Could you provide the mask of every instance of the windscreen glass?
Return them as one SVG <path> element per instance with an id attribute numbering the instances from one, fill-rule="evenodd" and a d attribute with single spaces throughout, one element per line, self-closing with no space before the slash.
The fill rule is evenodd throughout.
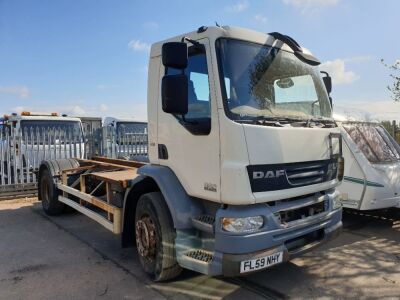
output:
<path id="1" fill-rule="evenodd" d="M 331 109 L 329 99 L 321 78 L 319 69 L 302 62 L 292 53 L 277 48 L 254 43 L 230 39 L 220 39 L 217 43 L 221 73 L 221 81 L 226 110 L 230 118 L 239 120 L 259 117 L 276 118 L 295 118 L 305 120 L 312 118 L 331 118 Z"/>
<path id="2" fill-rule="evenodd" d="M 130 133 L 147 133 L 147 123 L 131 122 L 118 122 L 117 125 L 117 133 L 129 134 Z"/>
<path id="3" fill-rule="evenodd" d="M 77 121 L 68 121 L 46 120 L 22 120 L 20 125 L 22 133 L 23 140 L 27 142 L 37 142 L 41 144 L 45 141 L 45 142 L 49 142 L 49 138 L 55 138 L 61 141 L 65 139 L 71 139 L 75 141 L 79 141 L 83 139 L 83 134 L 82 130 L 81 123 Z"/>
<path id="4" fill-rule="evenodd" d="M 377 124 L 359 123 L 348 123 L 343 125 L 343 127 L 357 146 L 370 162 L 379 163 L 392 162 L 400 160 L 400 147 L 398 144 L 382 126 Z"/>

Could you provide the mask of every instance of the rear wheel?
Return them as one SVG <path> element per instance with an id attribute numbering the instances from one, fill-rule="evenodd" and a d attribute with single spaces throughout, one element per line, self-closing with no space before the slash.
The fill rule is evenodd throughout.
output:
<path id="1" fill-rule="evenodd" d="M 138 201 L 136 211 L 135 222 L 136 245 L 140 261 L 144 271 L 150 275 L 154 281 L 163 281 L 171 279 L 179 275 L 182 269 L 178 264 L 176 259 L 175 242 L 176 233 L 173 224 L 168 208 L 161 194 L 157 192 L 142 195 Z"/>
<path id="2" fill-rule="evenodd" d="M 43 209 L 47 215 L 56 215 L 60 214 L 64 211 L 65 205 L 61 202 L 58 201 L 59 192 L 55 186 L 53 178 L 47 168 L 42 171 L 39 184 L 40 186 L 41 200 Z"/>

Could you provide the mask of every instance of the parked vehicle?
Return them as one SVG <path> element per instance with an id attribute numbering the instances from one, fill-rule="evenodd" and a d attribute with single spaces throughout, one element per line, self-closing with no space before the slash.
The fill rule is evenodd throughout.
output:
<path id="1" fill-rule="evenodd" d="M 0 169 L 0 176 L 6 179 L 7 183 L 16 183 L 18 177 L 24 182 L 23 173 L 27 173 L 31 169 L 38 168 L 40 162 L 46 158 L 60 158 L 73 157 L 84 158 L 84 145 L 81 121 L 77 118 L 61 117 L 56 113 L 45 113 L 23 112 L 19 114 L 14 113 L 4 117 L 2 122 L 1 141 L 0 149 L 1 155 L 0 161 L 2 165 Z M 73 136 L 74 140 L 68 144 L 64 141 Z"/>
<path id="2" fill-rule="evenodd" d="M 102 118 L 100 117 L 79 117 L 82 123 L 83 131 L 85 135 L 89 135 L 91 133 L 102 129 L 103 124 L 102 123 Z"/>
<path id="3" fill-rule="evenodd" d="M 147 122 L 130 119 L 123 119 L 111 117 L 105 117 L 103 125 L 103 143 L 105 146 L 105 153 L 107 157 L 130 160 L 148 161 L 147 156 L 148 147 L 147 146 Z"/>
<path id="4" fill-rule="evenodd" d="M 343 163 L 340 132 L 331 115 L 331 105 L 324 84 L 330 85 L 330 76 L 322 79 L 318 67 L 319 61 L 289 37 L 278 33 L 265 34 L 244 29 L 225 27 L 202 27 L 195 31 L 156 43 L 151 48 L 148 78 L 148 150 L 149 163 L 96 157 L 91 160 L 70 159 L 45 161 L 39 169 L 39 198 L 46 213 L 50 215 L 62 214 L 66 205 L 74 208 L 121 236 L 123 246 L 135 245 L 143 268 L 156 282 L 173 278 L 184 268 L 210 275 L 236 276 L 258 271 L 289 260 L 338 235 L 342 225 L 341 218 L 342 212 L 339 194 L 336 188 L 343 176 Z"/>
<path id="5" fill-rule="evenodd" d="M 346 164 L 345 165 L 344 180 L 339 189 L 341 193 L 342 201 L 344 207 L 362 210 L 370 210 L 394 207 L 400 207 L 400 147 L 383 126 L 377 123 L 347 121 L 339 122 L 344 142 L 343 153 Z"/>
<path id="6" fill-rule="evenodd" d="M 101 117 L 79 117 L 82 123 L 83 133 L 85 137 L 86 147 L 86 153 L 89 158 L 92 156 L 96 156 L 100 155 L 103 151 L 103 140 L 102 136 L 103 132 L 103 125 Z"/>

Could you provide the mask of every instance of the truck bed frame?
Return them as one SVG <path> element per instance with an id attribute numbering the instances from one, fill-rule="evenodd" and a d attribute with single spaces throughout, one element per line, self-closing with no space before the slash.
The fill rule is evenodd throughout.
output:
<path id="1" fill-rule="evenodd" d="M 59 178 L 56 182 L 56 186 L 61 192 L 57 200 L 71 207 L 99 223 L 106 228 L 116 234 L 122 233 L 122 201 L 117 201 L 129 186 L 131 181 L 138 176 L 137 169 L 146 164 L 142 162 L 130 161 L 100 157 L 94 157 L 90 160 L 76 159 L 80 166 L 75 168 L 63 169 L 58 176 Z M 96 196 L 94 194 L 101 194 Z"/>

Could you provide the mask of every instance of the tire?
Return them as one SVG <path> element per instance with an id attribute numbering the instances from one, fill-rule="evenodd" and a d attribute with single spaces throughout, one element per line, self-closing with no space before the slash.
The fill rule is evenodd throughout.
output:
<path id="1" fill-rule="evenodd" d="M 63 203 L 58 201 L 59 192 L 54 183 L 53 177 L 51 175 L 49 170 L 46 167 L 42 172 L 40 179 L 39 185 L 41 197 L 42 207 L 44 211 L 47 215 L 52 215 L 50 216 L 58 215 L 64 212 L 65 206 Z"/>
<path id="2" fill-rule="evenodd" d="M 145 272 L 151 277 L 153 281 L 159 282 L 168 280 L 176 277 L 181 273 L 182 269 L 178 264 L 176 259 L 175 242 L 176 232 L 173 226 L 173 222 L 169 213 L 169 209 L 161 193 L 157 192 L 141 195 L 138 201 L 136 209 L 135 222 L 136 244 L 140 262 Z"/>

